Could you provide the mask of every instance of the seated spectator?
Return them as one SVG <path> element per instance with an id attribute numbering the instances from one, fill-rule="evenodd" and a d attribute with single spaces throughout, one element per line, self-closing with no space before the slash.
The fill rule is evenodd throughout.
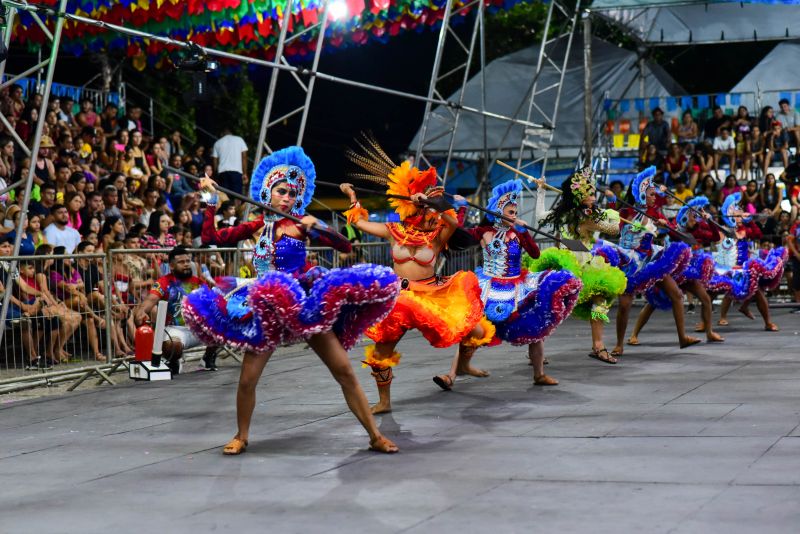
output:
<path id="1" fill-rule="evenodd" d="M 719 200 L 719 204 L 722 205 L 727 197 L 728 196 L 734 193 L 741 191 L 741 187 L 737 183 L 735 176 L 731 173 L 726 179 L 724 184 L 720 192 Z"/>
<path id="2" fill-rule="evenodd" d="M 84 294 L 89 295 L 89 304 L 94 312 L 99 315 L 105 313 L 106 302 L 103 287 L 104 274 L 99 267 L 99 258 L 90 258 L 80 257 L 76 259 L 75 269 L 84 283 Z M 120 305 L 115 299 L 110 304 L 113 322 L 112 327 L 109 331 L 111 335 L 113 347 L 116 355 L 120 357 L 133 354 L 132 350 L 126 340 L 124 329 L 130 310 L 125 306 Z M 85 241 L 80 243 L 76 249 L 77 254 L 91 255 L 95 253 L 95 247 L 90 243 Z M 112 291 L 112 300 L 116 294 Z"/>
<path id="3" fill-rule="evenodd" d="M 156 211 L 151 214 L 148 225 L 147 230 L 142 237 L 141 242 L 142 248 L 150 249 L 169 248 L 176 246 L 175 239 L 169 230 L 173 227 L 173 222 L 169 215 L 162 211 Z"/>
<path id="4" fill-rule="evenodd" d="M 696 145 L 699 139 L 699 132 L 697 123 L 694 120 L 690 110 L 686 110 L 683 114 L 681 123 L 678 128 L 677 137 L 678 143 L 684 148 L 688 145 Z"/>
<path id="5" fill-rule="evenodd" d="M 116 104 L 110 102 L 106 104 L 100 117 L 100 125 L 107 136 L 115 136 L 119 129 L 118 118 L 118 114 L 119 110 Z"/>
<path id="6" fill-rule="evenodd" d="M 180 359 L 185 349 L 201 346 L 202 342 L 197 338 L 185 324 L 182 314 L 182 306 L 184 297 L 194 290 L 206 284 L 203 280 L 193 275 L 191 267 L 192 259 L 191 255 L 184 247 L 175 247 L 168 255 L 170 273 L 158 279 L 144 302 L 136 312 L 136 324 L 140 324 L 151 318 L 151 314 L 160 300 L 167 301 L 168 309 L 167 316 L 166 337 L 163 347 L 164 358 L 174 373 L 178 374 L 180 367 Z M 207 347 L 203 358 L 204 368 L 208 370 L 216 370 L 216 347 Z"/>
<path id="7" fill-rule="evenodd" d="M 75 121 L 79 127 L 83 128 L 86 127 L 90 127 L 94 128 L 97 123 L 99 118 L 94 108 L 93 102 L 87 98 L 83 98 L 80 103 L 80 112 L 75 117 Z"/>
<path id="8" fill-rule="evenodd" d="M 83 209 L 84 205 L 83 197 L 79 191 L 72 191 L 66 194 L 64 203 L 68 212 L 68 221 L 67 226 L 79 231 L 82 225 L 81 210 Z"/>
<path id="9" fill-rule="evenodd" d="M 703 129 L 704 133 L 704 138 L 707 140 L 712 140 L 721 136 L 723 129 L 730 129 L 732 125 L 732 119 L 730 116 L 724 115 L 722 108 L 718 106 L 714 106 L 712 116 L 706 121 Z"/>
<path id="10" fill-rule="evenodd" d="M 750 179 L 750 169 L 752 160 L 751 151 L 752 131 L 751 133 L 752 121 L 745 106 L 739 106 L 736 117 L 733 124 L 733 129 L 735 133 L 736 151 L 736 156 L 741 163 L 741 167 L 743 171 L 742 179 Z"/>
<path id="11" fill-rule="evenodd" d="M 696 188 L 698 180 L 700 176 L 708 176 L 714 167 L 714 162 L 713 149 L 709 143 L 701 143 L 697 145 L 696 144 L 694 153 L 692 154 L 690 166 L 691 170 L 691 180 L 690 185 L 693 183 L 692 189 Z"/>
<path id="12" fill-rule="evenodd" d="M 640 134 L 640 144 L 639 148 L 640 154 L 644 154 L 650 145 L 654 145 L 660 156 L 665 156 L 667 152 L 669 143 L 671 139 L 671 134 L 669 126 L 663 119 L 663 111 L 658 107 L 652 110 L 652 114 L 653 120 L 649 121 Z"/>
<path id="13" fill-rule="evenodd" d="M 47 242 L 55 246 L 60 246 L 65 248 L 67 254 L 72 254 L 74 250 L 81 241 L 81 237 L 78 231 L 68 226 L 69 216 L 67 209 L 63 204 L 55 204 L 51 210 L 51 215 L 54 221 L 46 227 L 44 232 Z"/>
<path id="14" fill-rule="evenodd" d="M 766 147 L 764 137 L 761 130 L 758 126 L 753 126 L 750 145 L 751 159 L 751 165 L 753 169 L 760 170 L 764 168 L 765 164 Z"/>
<path id="15" fill-rule="evenodd" d="M 689 162 L 677 143 L 672 143 L 669 147 L 669 152 L 665 160 L 665 170 L 667 174 L 668 184 L 673 184 L 682 179 L 687 179 L 688 175 L 687 171 Z"/>
<path id="16" fill-rule="evenodd" d="M 30 215 L 28 218 L 28 228 L 27 232 L 31 237 L 34 243 L 34 248 L 37 249 L 42 245 L 48 243 L 41 228 L 42 217 L 38 215 Z"/>
<path id="17" fill-rule="evenodd" d="M 760 192 L 760 205 L 765 212 L 769 213 L 770 217 L 777 219 L 780 214 L 781 210 L 782 192 L 777 186 L 776 178 L 772 173 L 768 173 L 765 178 L 764 184 Z"/>
<path id="18" fill-rule="evenodd" d="M 29 222 L 27 217 L 24 217 L 22 234 L 19 251 L 19 255 L 24 256 L 31 256 L 35 253 L 36 245 L 33 237 L 29 231 Z M 15 229 L 12 230 L 6 234 L 11 240 L 12 246 L 16 237 L 16 228 L 19 226 L 21 211 L 18 206 L 11 206 L 17 210 L 8 209 L 13 212 L 12 219 L 12 223 Z"/>
<path id="19" fill-rule="evenodd" d="M 56 258 L 50 268 L 49 277 L 50 286 L 58 299 L 63 301 L 71 310 L 81 313 L 87 332 L 89 346 L 93 353 L 96 361 L 105 362 L 108 358 L 100 351 L 98 339 L 98 328 L 104 331 L 106 327 L 105 320 L 96 313 L 85 291 L 85 286 L 78 270 L 74 268 L 72 258 Z M 52 253 L 57 256 L 66 254 L 64 246 L 55 246 Z"/>
<path id="20" fill-rule="evenodd" d="M 118 205 L 118 201 L 119 193 L 116 187 L 112 185 L 107 185 L 103 188 L 102 195 L 102 199 L 104 207 L 103 215 L 105 218 L 116 217 L 123 219 L 123 214 Z"/>
<path id="21" fill-rule="evenodd" d="M 714 152 L 714 170 L 719 174 L 719 163 L 724 156 L 728 159 L 731 173 L 735 175 L 736 171 L 736 145 L 734 140 L 731 136 L 729 128 L 722 128 L 720 131 L 720 135 L 714 139 L 713 146 Z"/>
<path id="22" fill-rule="evenodd" d="M 0 138 L 0 177 L 8 184 L 13 183 L 13 176 L 15 175 L 16 165 L 14 157 L 15 149 L 14 140 L 10 137 L 4 136 Z"/>
<path id="23" fill-rule="evenodd" d="M 7 235 L 0 235 L 0 296 L 4 295 L 10 279 L 14 280 L 8 306 L 5 328 L 15 328 L 19 331 L 24 352 L 29 362 L 27 369 L 31 370 L 44 369 L 50 369 L 53 364 L 38 355 L 38 346 L 34 343 L 31 319 L 41 312 L 42 302 L 37 299 L 31 302 L 21 293 L 19 281 L 19 271 L 15 267 L 12 272 L 12 263 L 4 258 L 11 256 L 13 249 L 12 244 Z"/>
<path id="24" fill-rule="evenodd" d="M 783 126 L 785 131 L 786 131 L 792 145 L 800 147 L 798 143 L 800 139 L 800 117 L 796 111 L 791 108 L 789 100 L 785 99 L 781 99 L 779 102 L 780 111 L 778 111 L 776 118 Z"/>
<path id="25" fill-rule="evenodd" d="M 742 201 L 741 203 L 744 207 L 746 211 L 752 214 L 758 213 L 761 209 L 760 202 L 760 193 L 758 189 L 758 183 L 754 180 L 747 181 L 747 183 L 742 193 Z"/>
<path id="26" fill-rule="evenodd" d="M 125 229 L 124 224 L 121 218 L 112 216 L 106 219 L 98 237 L 99 241 L 102 242 L 102 250 L 109 250 L 109 246 L 113 243 L 123 241 L 125 237 Z"/>
<path id="27" fill-rule="evenodd" d="M 784 168 L 789 165 L 789 152 L 788 148 L 789 142 L 789 137 L 779 121 L 775 121 L 770 132 L 765 137 L 765 155 L 763 165 L 763 174 L 766 175 L 769 165 L 777 158 L 779 158 Z"/>
<path id="28" fill-rule="evenodd" d="M 687 203 L 689 199 L 693 198 L 694 196 L 693 192 L 687 187 L 687 183 L 685 179 L 678 179 L 675 183 L 674 189 L 672 193 L 679 199 L 681 205 Z"/>
<path id="29" fill-rule="evenodd" d="M 662 174 L 664 170 L 664 160 L 657 150 L 656 146 L 651 144 L 647 146 L 646 150 L 640 159 L 639 171 L 651 166 L 655 166 L 657 170 L 657 174 Z"/>

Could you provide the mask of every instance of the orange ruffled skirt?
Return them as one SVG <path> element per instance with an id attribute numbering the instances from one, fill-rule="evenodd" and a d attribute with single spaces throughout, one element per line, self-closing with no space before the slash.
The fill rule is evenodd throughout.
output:
<path id="1" fill-rule="evenodd" d="M 387 317 L 367 330 L 366 335 L 377 343 L 397 342 L 407 331 L 415 328 L 420 331 L 433 347 L 440 348 L 448 347 L 463 341 L 467 344 L 477 346 L 488 343 L 494 335 L 495 327 L 483 317 L 483 304 L 481 300 L 481 290 L 475 273 L 460 271 L 449 277 L 443 278 L 434 277 L 419 281 L 409 281 L 407 288 L 401 291 L 392 310 Z M 483 326 L 484 334 L 480 339 L 464 339 L 479 323 Z"/>

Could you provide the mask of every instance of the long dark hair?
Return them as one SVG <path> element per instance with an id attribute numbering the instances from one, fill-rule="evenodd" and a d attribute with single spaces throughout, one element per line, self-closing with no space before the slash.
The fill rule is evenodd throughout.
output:
<path id="1" fill-rule="evenodd" d="M 72 275 L 72 267 L 64 264 L 64 258 L 54 258 L 53 263 L 50 268 L 50 272 L 55 271 L 61 274 L 65 278 L 70 278 Z M 53 248 L 52 255 L 64 255 L 66 251 L 65 247 L 61 246 L 57 246 Z"/>
<path id="2" fill-rule="evenodd" d="M 146 233 L 152 236 L 157 239 L 160 237 L 160 220 L 162 216 L 166 215 L 166 211 L 156 210 L 151 213 L 148 221 L 148 225 Z"/>
<path id="3" fill-rule="evenodd" d="M 578 236 L 578 227 L 585 219 L 585 215 L 581 203 L 574 197 L 571 187 L 571 177 L 567 177 L 561 185 L 562 194 L 557 200 L 549 214 L 541 222 L 541 226 L 551 225 L 556 231 L 565 226 L 569 232 L 574 235 Z"/>
<path id="4" fill-rule="evenodd" d="M 99 237 L 101 241 L 104 236 L 113 232 L 113 226 L 122 218 L 118 216 L 111 216 L 106 218 L 101 229 Z M 113 236 L 115 241 L 118 240 L 118 236 Z"/>

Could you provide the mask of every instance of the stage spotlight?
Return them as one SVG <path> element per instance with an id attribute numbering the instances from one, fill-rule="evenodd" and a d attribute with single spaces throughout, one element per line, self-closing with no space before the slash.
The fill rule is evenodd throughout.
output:
<path id="1" fill-rule="evenodd" d="M 348 8 L 346 2 L 342 0 L 337 0 L 332 2 L 330 8 L 330 16 L 335 20 L 342 20 L 348 16 Z"/>

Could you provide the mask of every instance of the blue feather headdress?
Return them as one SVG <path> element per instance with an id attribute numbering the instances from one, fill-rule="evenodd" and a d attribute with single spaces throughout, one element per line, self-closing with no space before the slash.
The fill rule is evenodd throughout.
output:
<path id="1" fill-rule="evenodd" d="M 312 161 L 300 147 L 292 146 L 277 151 L 261 160 L 252 174 L 250 188 L 250 198 L 268 205 L 271 199 L 271 190 L 278 182 L 285 182 L 287 186 L 297 190 L 296 202 L 291 211 L 292 215 L 303 216 L 307 207 L 311 202 L 315 188 L 316 171 Z"/>
<path id="2" fill-rule="evenodd" d="M 653 177 L 655 176 L 657 171 L 655 166 L 650 166 L 645 169 L 635 177 L 631 185 L 633 196 L 636 203 L 640 205 L 645 205 L 646 201 L 647 189 L 655 187 Z"/>
<path id="3" fill-rule="evenodd" d="M 734 215 L 734 213 L 741 210 L 740 205 L 742 197 L 742 193 L 738 191 L 726 197 L 721 210 L 721 216 L 724 223 L 731 228 L 735 228 L 738 224 Z M 749 222 L 753 216 L 747 214 L 746 216 L 741 218 L 741 222 Z"/>
<path id="4" fill-rule="evenodd" d="M 518 179 L 514 179 L 495 186 L 488 201 L 487 209 L 496 212 L 502 212 L 505 206 L 510 203 L 517 205 L 521 202 L 523 185 L 522 181 Z M 487 220 L 495 223 L 496 217 L 487 213 Z"/>
<path id="5" fill-rule="evenodd" d="M 680 208 L 676 216 L 676 222 L 679 227 L 686 228 L 688 221 L 688 215 L 692 208 L 699 211 L 709 205 L 709 201 L 707 197 L 703 196 L 698 196 L 698 197 L 690 199 L 685 205 Z"/>

